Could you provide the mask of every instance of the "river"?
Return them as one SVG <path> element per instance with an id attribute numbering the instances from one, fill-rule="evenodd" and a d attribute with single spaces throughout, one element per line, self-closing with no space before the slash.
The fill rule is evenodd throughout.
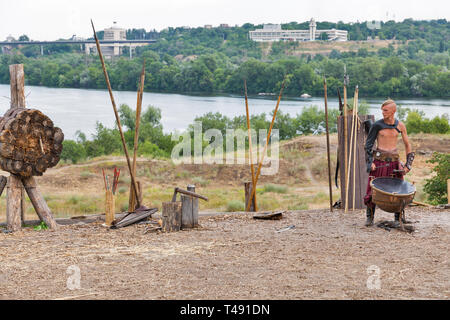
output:
<path id="1" fill-rule="evenodd" d="M 66 139 L 74 139 L 76 130 L 84 132 L 89 139 L 95 130 L 97 120 L 108 127 L 113 127 L 115 120 L 109 95 L 107 90 L 53 88 L 33 86 L 25 86 L 27 108 L 37 108 L 50 117 L 56 125 L 63 130 Z M 244 98 L 238 95 L 202 96 L 175 94 L 153 93 L 145 92 L 143 96 L 143 109 L 150 105 L 160 108 L 162 116 L 161 122 L 165 132 L 182 131 L 197 117 L 209 112 L 218 112 L 229 117 L 245 114 Z M 398 99 L 397 104 L 406 108 L 423 110 L 428 118 L 439 116 L 445 113 L 450 114 L 450 99 Z M 294 116 L 304 108 L 314 104 L 323 109 L 324 105 L 323 97 L 313 97 L 309 99 L 293 98 L 282 98 L 279 110 Z M 271 113 L 276 105 L 276 97 L 248 97 L 249 109 L 251 114 Z M 113 94 L 118 108 L 122 104 L 126 104 L 135 110 L 136 104 L 136 92 L 124 91 L 114 91 Z M 4 114 L 9 107 L 10 86 L 0 84 L 0 113 Z M 370 113 L 375 115 L 376 120 L 381 117 L 380 105 L 384 99 L 366 99 L 370 107 Z M 338 108 L 338 98 L 328 98 L 329 108 Z"/>

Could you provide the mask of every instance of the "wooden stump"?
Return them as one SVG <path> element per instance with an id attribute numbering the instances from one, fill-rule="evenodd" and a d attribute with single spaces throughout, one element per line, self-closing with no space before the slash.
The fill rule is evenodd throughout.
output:
<path id="1" fill-rule="evenodd" d="M 246 182 L 244 183 L 245 191 L 245 208 L 247 208 L 249 199 L 251 195 L 252 187 L 252 182 L 250 181 L 251 182 Z M 250 207 L 249 212 L 255 212 L 255 204 L 256 192 L 255 195 L 252 200 L 251 206 Z"/>
<path id="2" fill-rule="evenodd" d="M 41 221 L 44 221 L 48 227 L 48 228 L 53 229 L 57 229 L 58 225 L 54 219 L 52 213 L 44 199 L 41 194 L 37 188 L 37 185 L 34 177 L 26 177 L 22 178 L 22 182 L 29 197 L 33 205 L 35 210 Z"/>
<path id="3" fill-rule="evenodd" d="M 114 196 L 111 190 L 106 190 L 105 197 L 105 223 L 107 226 L 111 226 L 115 218 L 115 201 Z"/>
<path id="4" fill-rule="evenodd" d="M 21 219 L 22 213 L 21 215 L 22 203 L 22 183 L 20 177 L 15 175 L 11 174 L 8 180 L 7 193 L 7 205 L 6 210 L 7 222 L 7 226 L 8 230 L 12 231 L 16 231 L 21 229 Z"/>
<path id="5" fill-rule="evenodd" d="M 165 232 L 179 231 L 181 227 L 182 207 L 182 202 L 163 202 L 162 205 L 162 231 Z"/>
<path id="6" fill-rule="evenodd" d="M 198 226 L 198 219 L 199 199 L 197 198 L 186 195 L 181 195 L 182 209 L 182 219 L 181 228 L 192 228 Z M 188 191 L 195 192 L 195 185 L 188 185 L 187 188 Z"/>

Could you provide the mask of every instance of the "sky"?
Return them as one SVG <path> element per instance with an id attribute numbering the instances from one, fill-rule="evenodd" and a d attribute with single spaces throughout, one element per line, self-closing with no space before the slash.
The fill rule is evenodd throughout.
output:
<path id="1" fill-rule="evenodd" d="M 378 20 L 385 21 L 390 20 L 401 21 L 406 18 L 412 18 L 417 20 L 444 19 L 450 20 L 450 2 L 441 0 L 399 0 L 348 0 L 342 1 L 320 0 L 308 1 L 292 0 L 139 0 L 30 0 L 0 0 L 0 40 L 5 40 L 9 34 L 16 38 L 26 33 L 32 40 L 56 40 L 62 38 L 68 39 L 73 35 L 86 38 L 93 36 L 89 19 L 93 19 L 97 31 L 110 27 L 115 20 L 118 26 L 128 29 L 139 28 L 161 30 L 165 28 L 185 26 L 196 27 L 208 24 L 215 26 L 224 23 L 234 26 L 249 23 L 257 24 L 266 23 L 281 23 L 309 21 L 313 17 L 316 21 L 345 22 L 369 21 Z"/>

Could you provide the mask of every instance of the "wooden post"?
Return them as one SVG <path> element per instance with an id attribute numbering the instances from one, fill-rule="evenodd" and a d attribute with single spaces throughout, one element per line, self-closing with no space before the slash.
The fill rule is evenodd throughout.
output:
<path id="1" fill-rule="evenodd" d="M 448 200 L 448 204 L 450 204 L 450 179 L 448 179 L 447 182 L 447 190 Z"/>
<path id="2" fill-rule="evenodd" d="M 24 77 L 24 73 L 23 64 L 9 65 L 10 77 L 11 103 L 10 104 L 11 109 L 14 108 L 26 108 L 25 101 L 25 95 L 24 84 L 25 82 Z"/>
<path id="3" fill-rule="evenodd" d="M 248 206 L 248 202 L 250 198 L 252 187 L 252 182 L 250 181 L 244 183 L 245 193 L 245 208 L 249 207 Z M 248 211 L 249 212 L 255 212 L 255 197 L 253 197 L 251 205 Z"/>
<path id="4" fill-rule="evenodd" d="M 58 225 L 53 217 L 52 213 L 44 199 L 41 194 L 37 188 L 37 185 L 34 177 L 25 177 L 27 178 L 22 178 L 22 182 L 29 197 L 33 205 L 35 210 L 41 221 L 44 221 L 48 227 L 48 228 L 53 229 L 57 229 Z"/>
<path id="5" fill-rule="evenodd" d="M 25 90 L 24 86 L 25 80 L 24 69 L 23 64 L 15 64 L 9 66 L 10 76 L 10 88 L 11 96 L 10 109 L 22 108 L 26 108 L 25 99 Z M 24 222 L 25 208 L 25 198 L 22 184 L 20 183 L 20 179 L 17 175 L 15 179 L 11 173 L 10 178 L 12 181 L 12 185 L 20 187 L 20 191 L 15 192 L 11 192 L 8 197 L 7 202 L 10 202 L 11 206 L 9 206 L 10 214 L 10 218 L 14 219 L 16 215 Z M 16 197 L 16 195 L 20 199 L 8 199 L 11 197 Z M 14 213 L 10 210 L 18 210 Z M 16 201 L 20 205 L 16 206 Z M 19 182 L 16 180 L 19 179 Z"/>
<path id="6" fill-rule="evenodd" d="M 199 199 L 197 198 L 186 195 L 181 195 L 182 208 L 181 223 L 181 228 L 192 228 L 198 226 L 198 217 Z M 187 191 L 195 192 L 195 185 L 187 185 Z"/>
<path id="7" fill-rule="evenodd" d="M 17 231 L 21 229 L 21 199 L 22 185 L 20 177 L 13 174 L 11 174 L 8 180 L 7 193 L 7 205 L 6 209 L 7 225 L 8 230 L 13 231 Z"/>
<path id="8" fill-rule="evenodd" d="M 111 226 L 115 218 L 115 201 L 113 193 L 112 195 L 112 190 L 108 189 L 110 190 L 106 190 L 105 195 L 105 223 L 107 226 Z"/>
<path id="9" fill-rule="evenodd" d="M 181 226 L 182 208 L 182 202 L 163 202 L 162 205 L 162 231 L 164 232 L 179 231 Z"/>

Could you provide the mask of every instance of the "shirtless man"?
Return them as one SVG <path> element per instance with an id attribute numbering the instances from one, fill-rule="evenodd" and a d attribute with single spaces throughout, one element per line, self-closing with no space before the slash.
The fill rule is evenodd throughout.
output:
<path id="1" fill-rule="evenodd" d="M 365 145 L 367 164 L 367 172 L 369 172 L 369 176 L 366 194 L 364 198 L 364 202 L 367 206 L 366 215 L 367 219 L 365 225 L 369 226 L 373 225 L 375 209 L 375 205 L 372 201 L 372 191 L 370 186 L 370 182 L 373 178 L 386 176 L 391 177 L 395 170 L 404 170 L 405 174 L 409 172 L 415 155 L 409 142 L 405 125 L 400 121 L 395 119 L 396 105 L 393 100 L 386 100 L 381 106 L 383 119 L 376 121 L 371 127 Z M 399 160 L 399 155 L 397 151 L 397 139 L 399 134 L 401 134 L 405 149 L 407 162 L 404 166 Z M 404 174 L 397 173 L 393 176 L 402 179 Z M 400 213 L 395 213 L 395 221 L 398 222 Z M 374 142 L 377 141 L 377 148 L 373 150 Z"/>

